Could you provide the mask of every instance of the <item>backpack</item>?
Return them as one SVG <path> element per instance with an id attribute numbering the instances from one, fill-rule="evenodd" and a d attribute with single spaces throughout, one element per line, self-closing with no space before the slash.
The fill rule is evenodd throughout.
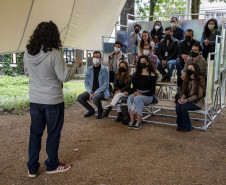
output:
<path id="1" fill-rule="evenodd" d="M 130 121 L 130 116 L 128 112 L 128 108 L 127 105 L 122 105 L 121 108 L 121 121 L 124 125 L 128 125 L 128 124 Z"/>

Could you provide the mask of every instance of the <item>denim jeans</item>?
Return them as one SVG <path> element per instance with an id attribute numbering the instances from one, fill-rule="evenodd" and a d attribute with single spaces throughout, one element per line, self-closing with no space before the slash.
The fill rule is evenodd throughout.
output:
<path id="1" fill-rule="evenodd" d="M 142 115 L 142 111 L 144 106 L 147 105 L 151 104 L 153 100 L 153 96 L 143 96 L 145 95 L 139 96 L 135 96 L 134 94 L 130 94 L 127 100 L 127 101 L 128 110 L 130 111 L 130 109 L 133 113 L 137 113 L 141 115 Z"/>
<path id="2" fill-rule="evenodd" d="M 180 58 L 177 58 L 176 62 L 177 76 L 177 84 L 178 86 L 182 86 L 183 81 L 182 80 L 181 76 L 182 74 L 181 73 L 184 68 L 185 64 L 184 59 L 183 59 L 179 57 Z"/>
<path id="3" fill-rule="evenodd" d="M 81 94 L 77 97 L 77 101 L 82 105 L 88 110 L 90 111 L 94 110 L 93 108 L 88 102 L 90 96 L 88 92 L 85 92 Z M 104 94 L 102 91 L 101 93 L 97 93 L 97 94 L 93 96 L 93 103 L 97 106 L 98 110 L 98 112 L 102 113 L 103 111 L 101 100 L 102 100 L 106 99 L 104 98 Z"/>
<path id="4" fill-rule="evenodd" d="M 64 121 L 64 103 L 65 102 L 53 105 L 30 103 L 31 126 L 30 128 L 29 151 L 29 160 L 27 163 L 28 168 L 30 173 L 33 174 L 37 173 L 37 171 L 40 166 L 39 159 L 39 155 L 41 148 L 41 142 L 42 136 L 46 126 L 47 124 L 47 135 L 48 133 L 46 144 L 46 152 L 48 156 L 48 158 L 45 162 L 46 166 L 47 166 L 46 170 L 49 171 L 55 170 L 59 165 L 58 152 L 61 133 Z"/>
<path id="5" fill-rule="evenodd" d="M 164 68 L 162 68 L 162 63 L 159 59 L 157 63 L 157 68 L 160 73 L 164 76 L 167 75 L 165 76 L 170 76 L 171 78 L 173 70 L 175 69 L 176 61 L 177 60 L 171 60 L 167 61 L 167 67 L 166 67 L 168 71 L 167 74 Z"/>
<path id="6" fill-rule="evenodd" d="M 194 104 L 190 102 L 186 102 L 188 103 L 181 104 L 177 103 L 176 106 L 177 122 L 177 126 L 179 129 L 183 129 L 192 130 L 192 126 L 189 114 L 188 110 L 189 111 L 200 110 L 200 108 Z"/>
<path id="7" fill-rule="evenodd" d="M 134 44 L 132 44 L 131 47 L 131 53 L 135 55 L 136 54 L 138 54 L 138 46 Z"/>

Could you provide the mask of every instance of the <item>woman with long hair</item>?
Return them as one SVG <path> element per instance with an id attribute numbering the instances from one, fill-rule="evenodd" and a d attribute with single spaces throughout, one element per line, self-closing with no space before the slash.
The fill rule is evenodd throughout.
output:
<path id="1" fill-rule="evenodd" d="M 41 147 L 41 139 L 46 126 L 48 135 L 46 143 L 46 152 L 48 156 L 47 160 L 45 161 L 47 173 L 55 173 L 67 171 L 71 166 L 71 165 L 59 163 L 58 152 L 61 132 L 64 121 L 64 100 L 63 96 L 62 83 L 68 81 L 73 78 L 78 66 L 78 60 L 69 70 L 59 49 L 61 46 L 60 34 L 56 25 L 51 21 L 49 22 L 41 22 L 34 31 L 26 47 L 27 49 L 24 55 L 25 74 L 29 77 L 29 96 L 31 120 L 29 146 L 29 159 L 27 163 L 28 169 L 28 177 L 36 177 L 36 174 L 40 166 L 39 159 L 39 155 Z"/>
<path id="2" fill-rule="evenodd" d="M 155 90 L 157 78 L 157 74 L 155 69 L 153 67 L 148 56 L 143 55 L 139 58 L 135 74 L 132 77 L 132 83 L 133 87 L 131 90 L 130 95 L 128 98 L 127 103 L 130 116 L 130 121 L 128 127 L 129 128 L 140 129 L 142 126 L 141 121 L 142 111 L 144 106 L 147 105 L 151 104 L 153 101 L 153 95 L 155 95 Z M 135 113 L 137 118 L 136 123 L 135 121 L 135 117 L 134 119 Z"/>
<path id="3" fill-rule="evenodd" d="M 152 45 L 150 46 L 154 49 L 155 44 L 153 44 L 155 43 L 151 41 L 150 35 L 148 31 L 143 31 L 142 35 L 142 39 L 141 40 L 138 44 L 138 56 L 143 54 L 144 46 L 144 45 L 149 44 L 147 45 Z"/>
<path id="4" fill-rule="evenodd" d="M 119 66 L 116 79 L 114 84 L 113 97 L 112 101 L 111 101 L 110 105 L 106 111 L 105 110 L 104 117 L 108 117 L 108 115 L 112 109 L 117 103 L 118 105 L 117 109 L 118 115 L 115 121 L 118 122 L 122 121 L 121 120 L 121 104 L 118 104 L 121 98 L 126 97 L 128 97 L 130 91 L 131 81 L 129 72 L 128 63 L 124 61 L 121 61 L 119 64 Z"/>
<path id="5" fill-rule="evenodd" d="M 203 57 L 207 60 L 208 54 L 215 51 L 216 34 L 217 35 L 221 35 L 221 33 L 218 29 L 218 24 L 216 19 L 209 19 L 206 23 L 204 27 L 204 30 L 202 36 L 201 41 L 203 48 L 202 53 Z M 211 59 L 213 59 L 212 57 Z"/>
<path id="6" fill-rule="evenodd" d="M 153 26 L 153 28 L 150 33 L 151 36 L 153 41 L 154 41 L 155 44 L 159 43 L 165 36 L 164 29 L 163 29 L 161 21 L 156 21 Z"/>
<path id="7" fill-rule="evenodd" d="M 189 114 L 188 110 L 189 111 L 200 110 L 202 107 L 204 103 L 205 92 L 206 88 L 204 76 L 203 78 L 201 75 L 200 69 L 198 65 L 199 64 L 193 63 L 189 65 L 188 66 L 188 67 L 185 78 L 183 82 L 182 91 L 182 96 L 178 101 L 176 105 L 177 123 L 177 130 L 180 131 L 185 132 L 190 131 L 192 130 L 192 126 Z"/>

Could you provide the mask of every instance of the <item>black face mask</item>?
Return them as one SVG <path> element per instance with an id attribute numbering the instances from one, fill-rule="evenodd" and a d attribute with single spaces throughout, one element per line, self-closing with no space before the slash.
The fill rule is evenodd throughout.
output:
<path id="1" fill-rule="evenodd" d="M 140 63 L 141 68 L 143 68 L 143 69 L 147 67 L 146 63 Z"/>
<path id="2" fill-rule="evenodd" d="M 192 38 L 189 36 L 185 36 L 185 40 L 186 42 L 190 42 Z"/>
<path id="3" fill-rule="evenodd" d="M 187 73 L 190 77 L 192 74 L 194 74 L 194 71 L 189 69 L 188 68 Z"/>
<path id="4" fill-rule="evenodd" d="M 170 34 L 166 34 L 165 37 L 166 40 L 170 40 L 171 39 L 171 35 Z"/>
<path id="5" fill-rule="evenodd" d="M 128 70 L 126 68 L 122 67 L 120 67 L 119 70 L 119 72 L 126 72 Z"/>
<path id="6" fill-rule="evenodd" d="M 139 29 L 135 29 L 135 32 L 138 33 L 141 31 Z"/>
<path id="7" fill-rule="evenodd" d="M 193 52 L 191 52 L 191 57 L 195 58 L 196 57 L 200 54 L 199 53 Z"/>

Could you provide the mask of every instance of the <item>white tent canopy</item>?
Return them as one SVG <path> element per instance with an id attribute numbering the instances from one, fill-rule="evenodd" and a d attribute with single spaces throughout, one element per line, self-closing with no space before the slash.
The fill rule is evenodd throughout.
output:
<path id="1" fill-rule="evenodd" d="M 0 53 L 14 52 L 18 51 L 25 50 L 29 39 L 34 30 L 39 23 L 45 21 L 52 21 L 57 24 L 58 28 L 61 33 L 61 39 L 64 47 L 72 47 L 90 50 L 102 50 L 102 36 L 110 36 L 126 0 L 60 0 L 0 0 L 0 10 L 1 14 L 0 23 Z"/>

